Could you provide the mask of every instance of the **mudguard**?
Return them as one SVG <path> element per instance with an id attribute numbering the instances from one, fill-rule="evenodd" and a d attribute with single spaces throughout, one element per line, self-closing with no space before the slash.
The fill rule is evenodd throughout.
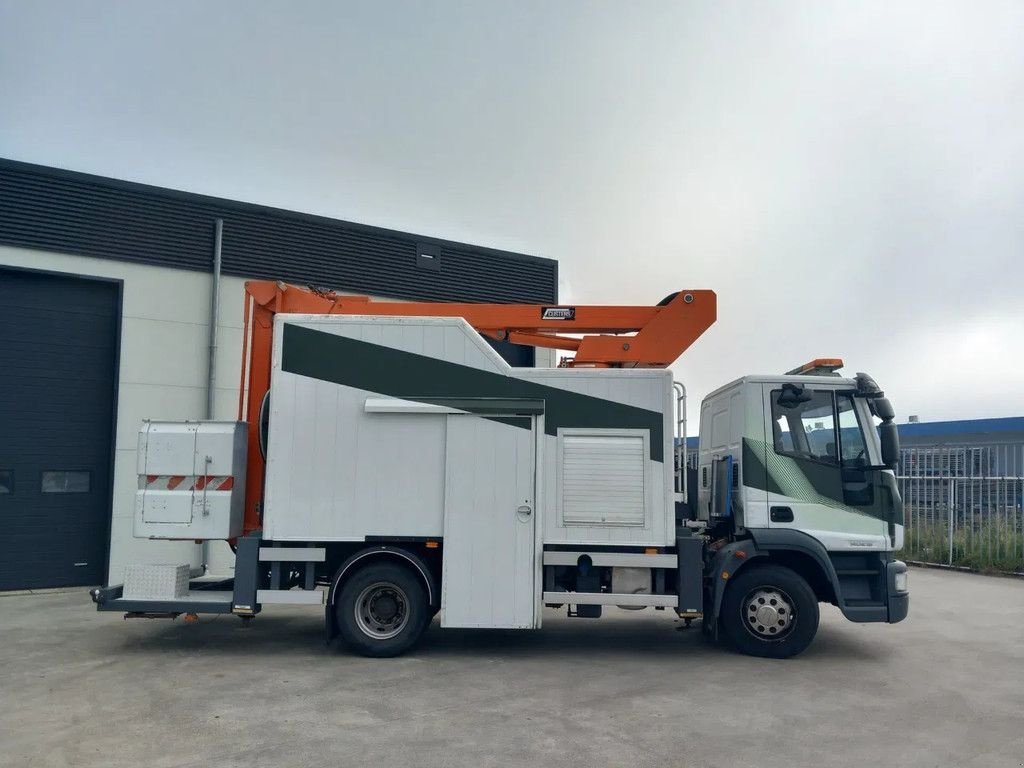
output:
<path id="1" fill-rule="evenodd" d="M 767 553 L 759 552 L 753 540 L 745 540 L 730 543 L 718 550 L 712 559 L 708 570 L 709 582 L 710 610 L 706 609 L 704 621 L 717 640 L 720 609 L 728 580 L 749 562 L 760 557 L 765 557 Z"/>
<path id="2" fill-rule="evenodd" d="M 334 606 L 338 589 L 346 574 L 350 572 L 359 562 L 368 559 L 391 558 L 405 561 L 418 572 L 426 587 L 429 604 L 436 609 L 440 604 L 440 592 L 429 568 L 418 555 L 403 548 L 389 545 L 379 545 L 360 550 L 349 557 L 342 565 L 332 579 L 325 606 L 325 624 L 328 643 L 337 635 L 337 629 Z"/>
<path id="3" fill-rule="evenodd" d="M 711 610 L 710 615 L 716 637 L 721 604 L 728 581 L 742 568 L 751 561 L 768 556 L 772 551 L 793 551 L 809 556 L 818 566 L 832 587 L 841 608 L 841 589 L 835 568 L 823 545 L 808 534 L 793 529 L 758 529 L 749 531 L 753 539 L 734 542 L 722 547 L 716 554 L 709 569 Z"/>

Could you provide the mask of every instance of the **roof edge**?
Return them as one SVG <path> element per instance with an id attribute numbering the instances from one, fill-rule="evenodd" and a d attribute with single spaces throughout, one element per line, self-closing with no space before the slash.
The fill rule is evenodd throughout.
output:
<path id="1" fill-rule="evenodd" d="M 412 237 L 423 243 L 465 250 L 511 260 L 547 264 L 555 269 L 555 296 L 557 296 L 557 259 L 531 255 L 378 226 L 359 223 L 337 218 L 249 202 L 235 200 L 78 171 L 0 157 L 0 170 L 8 169 L 68 180 L 93 184 L 116 190 L 125 191 L 184 202 L 217 206 L 236 211 L 324 225 L 341 225 L 364 233 L 405 239 Z"/>

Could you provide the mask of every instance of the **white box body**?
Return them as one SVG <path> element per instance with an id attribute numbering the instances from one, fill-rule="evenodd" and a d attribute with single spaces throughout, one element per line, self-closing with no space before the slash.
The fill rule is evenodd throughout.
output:
<path id="1" fill-rule="evenodd" d="M 538 445 L 533 454 L 539 543 L 653 546 L 674 544 L 672 374 L 666 369 L 605 370 L 512 368 L 462 318 L 408 318 L 279 314 L 275 320 L 263 537 L 275 541 L 364 541 L 366 537 L 441 537 L 445 534 L 447 417 L 474 407 L 470 400 L 512 398 L 541 400 L 543 413 L 537 416 Z M 479 456 L 479 472 L 493 472 L 486 456 Z"/>
<path id="2" fill-rule="evenodd" d="M 130 565 L 126 567 L 122 598 L 128 599 L 157 600 L 173 600 L 185 597 L 189 589 L 190 564 L 147 564 L 145 565 Z"/>
<path id="3" fill-rule="evenodd" d="M 196 421 L 172 422 L 145 421 L 140 429 L 138 449 L 138 467 L 139 483 L 135 504 L 134 535 L 138 538 L 167 539 L 230 539 L 242 533 L 244 504 L 247 433 L 245 422 Z"/>

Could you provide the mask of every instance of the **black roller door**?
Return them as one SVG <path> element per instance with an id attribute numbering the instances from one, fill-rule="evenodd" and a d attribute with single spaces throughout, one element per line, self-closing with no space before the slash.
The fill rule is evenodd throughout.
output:
<path id="1" fill-rule="evenodd" d="M 98 584 L 104 581 L 109 535 L 112 451 L 120 313 L 120 283 L 44 273 L 0 269 L 0 590 Z"/>

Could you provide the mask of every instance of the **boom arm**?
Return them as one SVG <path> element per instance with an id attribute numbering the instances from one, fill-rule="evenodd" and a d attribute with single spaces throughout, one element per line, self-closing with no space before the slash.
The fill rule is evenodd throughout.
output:
<path id="1" fill-rule="evenodd" d="M 462 317 L 482 335 L 519 344 L 575 351 L 575 356 L 568 364 L 574 367 L 666 367 L 678 358 L 716 320 L 716 296 L 712 290 L 679 291 L 655 306 L 591 306 L 409 302 L 377 302 L 363 296 L 347 296 L 271 281 L 248 281 L 246 287 L 242 372 L 238 417 L 249 424 L 244 531 L 248 533 L 261 528 L 261 501 L 265 467 L 259 444 L 260 409 L 270 385 L 273 317 L 277 313 L 334 314 L 394 316 Z"/>

